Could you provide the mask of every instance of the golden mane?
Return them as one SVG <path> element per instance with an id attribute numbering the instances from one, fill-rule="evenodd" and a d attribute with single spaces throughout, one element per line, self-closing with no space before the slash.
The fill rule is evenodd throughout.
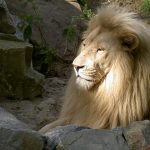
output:
<path id="1" fill-rule="evenodd" d="M 133 52 L 117 52 L 117 55 L 113 56 L 114 62 L 111 68 L 103 82 L 98 85 L 95 89 L 90 91 L 86 90 L 82 90 L 76 82 L 76 78 L 74 72 L 68 84 L 66 92 L 65 99 L 61 114 L 58 120 L 42 129 L 41 131 L 45 131 L 52 127 L 59 125 L 72 124 L 76 124 L 86 126 L 93 128 L 113 128 L 119 126 L 125 127 L 131 122 L 150 118 L 150 40 L 150 31 L 149 27 L 137 18 L 136 14 L 131 12 L 127 12 L 124 8 L 112 7 L 99 9 L 97 15 L 90 21 L 89 26 L 87 30 L 84 35 L 84 38 L 92 38 L 92 36 L 98 36 L 102 30 L 106 30 L 114 34 L 115 36 L 122 37 L 127 33 L 131 33 L 137 36 L 139 41 L 138 46 Z M 114 47 L 116 43 L 112 43 L 111 47 Z"/>

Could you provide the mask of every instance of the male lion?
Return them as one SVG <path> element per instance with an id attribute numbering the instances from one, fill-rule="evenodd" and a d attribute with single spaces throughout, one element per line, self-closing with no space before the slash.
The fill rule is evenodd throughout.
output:
<path id="1" fill-rule="evenodd" d="M 109 7 L 99 10 L 90 22 L 87 30 L 84 35 L 84 39 L 79 50 L 78 55 L 73 62 L 74 70 L 68 85 L 65 97 L 65 101 L 59 119 L 39 130 L 44 133 L 49 129 L 59 125 L 74 124 L 91 127 L 92 128 L 113 128 L 119 126 L 126 127 L 131 121 L 141 120 L 150 118 L 150 31 L 148 26 L 139 20 L 135 14 L 131 12 L 127 12 L 124 8 Z"/>

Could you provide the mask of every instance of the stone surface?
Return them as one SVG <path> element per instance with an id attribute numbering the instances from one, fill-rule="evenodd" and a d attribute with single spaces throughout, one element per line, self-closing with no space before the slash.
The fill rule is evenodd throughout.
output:
<path id="1" fill-rule="evenodd" d="M 1 91 L 0 95 L 1 97 L 6 96 L 4 97 L 18 98 L 22 99 L 23 98 L 33 98 L 33 97 L 41 95 L 43 88 L 42 89 L 42 84 L 44 77 L 33 69 L 31 65 L 32 55 L 32 47 L 30 44 L 12 39 L 8 40 L 1 38 L 0 41 L 0 91 Z"/>
<path id="2" fill-rule="evenodd" d="M 90 149 L 99 150 L 150 150 L 150 121 L 146 120 L 144 121 L 140 121 L 131 123 L 127 128 L 118 128 L 110 130 L 96 129 L 92 129 L 84 127 L 82 127 L 74 125 L 70 125 L 62 127 L 58 127 L 54 129 L 49 130 L 45 135 L 47 140 L 47 144 L 46 146 L 47 150 L 49 148 L 53 150 L 55 149 L 58 150 L 92 150 Z"/>
<path id="3" fill-rule="evenodd" d="M 128 126 L 124 131 L 124 135 L 129 145 L 130 149 L 131 150 L 150 150 L 150 121 L 147 120 L 143 121 L 135 122 Z"/>
<path id="4" fill-rule="evenodd" d="M 59 127 L 48 132 L 44 135 L 48 138 L 47 142 L 48 140 L 47 148 L 59 150 L 92 150 L 90 149 L 99 150 L 129 150 L 129 148 L 126 142 L 126 141 L 122 135 L 123 132 L 122 129 L 110 130 L 96 130 L 83 127 L 69 125 L 64 127 Z"/>
<path id="5" fill-rule="evenodd" d="M 0 150 L 42 150 L 44 146 L 44 141 L 41 135 L 36 132 L 32 130 L 25 124 L 18 120 L 14 116 L 7 112 L 2 108 L 0 108 Z"/>
<path id="6" fill-rule="evenodd" d="M 7 33 L 12 34 L 16 32 L 13 21 L 12 17 L 8 10 L 6 3 L 4 0 L 0 0 L 0 32 L 3 33 Z"/>
<path id="7" fill-rule="evenodd" d="M 50 0 L 45 1 L 41 0 L 37 0 L 33 2 L 36 7 L 38 15 L 39 16 L 41 17 L 43 21 L 42 26 L 37 23 L 33 24 L 33 33 L 31 38 L 32 40 L 37 42 L 38 44 L 45 43 L 47 44 L 49 48 L 53 48 L 57 50 L 59 56 L 64 60 L 72 59 L 72 58 L 77 50 L 78 46 L 78 35 L 77 38 L 71 42 L 66 42 L 66 40 L 62 35 L 65 28 L 70 24 L 72 17 L 81 15 L 81 11 L 80 6 L 77 2 L 76 0 L 59 0 L 61 1 L 55 0 Z M 12 14 L 16 15 L 21 17 L 23 15 L 27 15 L 27 13 L 31 15 L 36 15 L 31 4 L 32 3 L 28 3 L 27 7 L 23 8 L 24 9 L 21 8 L 19 0 L 10 0 L 6 3 L 8 3 L 8 7 Z"/>
<path id="8" fill-rule="evenodd" d="M 57 119 L 58 116 L 61 109 L 62 99 L 63 96 L 65 91 L 65 88 L 67 81 L 66 79 L 54 78 L 47 78 L 49 79 L 45 79 L 44 86 L 44 92 L 42 97 L 34 98 L 32 100 L 14 100 L 4 99 L 0 101 L 0 106 L 1 106 L 13 114 L 20 120 L 24 122 L 29 125 L 32 129 L 38 130 L 44 126 L 45 125 Z"/>

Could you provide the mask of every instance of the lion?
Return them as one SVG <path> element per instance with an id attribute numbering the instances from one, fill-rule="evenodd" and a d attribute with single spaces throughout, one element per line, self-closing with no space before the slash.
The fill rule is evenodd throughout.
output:
<path id="1" fill-rule="evenodd" d="M 73 62 L 73 66 L 74 70 L 68 84 L 64 100 L 65 99 L 60 116 L 56 121 L 43 127 L 39 132 L 46 133 L 50 128 L 70 124 L 74 124 L 88 127 L 96 129 L 104 128 L 105 129 L 110 129 L 118 127 L 125 127 L 132 122 L 150 118 L 150 31 L 148 25 L 142 22 L 136 14 L 128 11 L 124 8 L 114 7 L 108 7 L 104 8 L 101 8 L 95 16 L 91 20 L 88 25 L 88 27 L 83 36 L 83 42 L 82 42 L 77 55 Z"/>

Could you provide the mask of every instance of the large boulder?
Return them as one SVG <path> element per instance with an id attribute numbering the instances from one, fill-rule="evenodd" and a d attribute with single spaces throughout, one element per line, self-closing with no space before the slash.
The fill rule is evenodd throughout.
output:
<path id="1" fill-rule="evenodd" d="M 144 120 L 146 121 L 142 121 L 134 122 L 131 124 L 125 129 L 124 130 L 124 136 L 129 146 L 130 150 L 150 150 L 150 121 L 148 120 Z"/>
<path id="2" fill-rule="evenodd" d="M 3 33 L 7 33 L 11 34 L 16 32 L 16 29 L 15 29 L 12 17 L 8 10 L 7 6 L 4 0 L 0 0 L 0 32 Z"/>
<path id="3" fill-rule="evenodd" d="M 36 132 L 32 130 L 25 124 L 20 121 L 15 117 L 11 114 L 7 112 L 2 108 L 0 108 L 0 150 L 43 150 L 44 145 L 44 141 L 42 136 Z"/>
<path id="4" fill-rule="evenodd" d="M 48 45 L 49 49 L 50 48 L 56 49 L 58 55 L 64 60 L 72 59 L 78 47 L 79 38 L 78 34 L 75 39 L 71 42 L 69 41 L 67 42 L 65 37 L 63 37 L 63 33 L 64 29 L 70 25 L 72 18 L 76 16 L 78 17 L 82 14 L 80 6 L 77 1 L 78 0 L 49 0 L 45 1 L 41 0 L 34 0 L 32 4 L 29 2 L 27 6 L 23 9 L 21 8 L 20 1 L 18 0 L 9 0 L 8 2 L 7 0 L 8 7 L 10 10 L 12 14 L 22 17 L 27 15 L 36 16 L 38 15 L 44 21 L 40 24 L 42 25 L 35 23 L 32 27 L 32 31 L 33 30 L 31 39 L 35 42 L 35 41 L 39 44 L 43 43 Z M 33 8 L 33 3 L 35 7 L 35 11 Z"/>
<path id="5" fill-rule="evenodd" d="M 0 92 L 0 96 L 23 99 L 24 98 L 33 98 L 33 97 L 41 95 L 43 89 L 42 84 L 44 77 L 33 69 L 32 66 L 31 59 L 32 61 L 32 46 L 29 44 L 22 41 L 20 41 L 14 36 L 10 35 L 0 34 Z"/>
<path id="6" fill-rule="evenodd" d="M 58 127 L 54 129 L 49 130 L 45 135 L 47 140 L 47 145 L 44 146 L 48 149 L 57 150 L 92 150 L 90 149 L 99 150 L 149 150 L 150 148 L 150 121 L 140 121 L 138 122 L 134 122 L 126 128 L 117 128 L 112 130 L 94 129 L 87 128 L 74 125 L 70 125 L 62 127 Z"/>
<path id="7" fill-rule="evenodd" d="M 92 150 L 90 149 L 99 150 L 129 150 L 128 144 L 122 135 L 122 129 L 110 130 L 97 130 L 91 129 L 84 127 L 68 125 L 68 126 L 63 127 L 59 127 L 55 129 L 51 130 L 44 135 L 47 137 L 47 145 L 46 147 L 51 149 L 54 150 L 54 149 L 59 150 Z"/>

